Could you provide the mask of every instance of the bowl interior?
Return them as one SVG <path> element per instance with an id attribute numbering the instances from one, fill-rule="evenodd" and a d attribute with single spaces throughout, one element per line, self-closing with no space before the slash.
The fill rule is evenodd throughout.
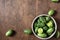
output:
<path id="1" fill-rule="evenodd" d="M 32 29 L 33 33 L 37 38 L 42 39 L 51 39 L 49 38 L 53 37 L 57 30 L 57 26 L 56 22 L 54 18 L 48 15 L 44 14 L 40 15 L 36 17 L 35 18 L 32 23 Z M 42 38 L 36 35 L 36 33 L 34 31 L 34 26 L 33 28 L 34 24 L 35 20 L 36 21 L 38 17 L 40 17 L 41 16 L 49 16 L 53 21 L 55 25 L 55 29 L 53 33 L 48 37 L 46 38 Z"/>

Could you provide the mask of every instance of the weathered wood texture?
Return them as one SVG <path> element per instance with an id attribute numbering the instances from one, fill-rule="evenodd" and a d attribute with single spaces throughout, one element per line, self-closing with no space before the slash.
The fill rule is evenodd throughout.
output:
<path id="1" fill-rule="evenodd" d="M 25 35 L 23 32 L 24 29 L 31 28 L 31 25 L 32 21 L 36 16 L 44 13 L 44 14 L 48 14 L 47 13 L 49 9 L 54 9 L 58 12 L 53 16 L 56 20 L 58 25 L 58 30 L 60 30 L 60 3 L 54 3 L 49 0 L 0 0 L 0 40 L 40 40 L 33 35 Z M 15 35 L 12 37 L 6 37 L 5 35 L 6 31 L 10 30 L 8 29 L 12 29 L 16 31 L 16 35 Z M 55 38 L 54 37 L 49 40 L 58 40 Z M 59 40 L 60 40 L 60 38 L 57 39 Z"/>

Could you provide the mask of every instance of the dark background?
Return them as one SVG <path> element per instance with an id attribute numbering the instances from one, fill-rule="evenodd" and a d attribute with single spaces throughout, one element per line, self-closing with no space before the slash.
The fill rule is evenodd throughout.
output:
<path id="1" fill-rule="evenodd" d="M 34 34 L 30 35 L 25 35 L 23 32 L 24 29 L 31 29 L 31 24 L 33 20 L 36 16 L 44 13 L 44 14 L 48 14 L 47 13 L 49 9 L 53 9 L 57 11 L 55 15 L 53 17 L 55 18 L 58 25 L 58 31 L 60 28 L 60 2 L 58 3 L 54 3 L 50 1 L 52 0 L 0 0 L 0 40 L 40 40 L 33 35 Z M 11 37 L 6 37 L 5 35 L 6 31 L 10 30 L 8 29 L 12 29 L 16 31 L 16 35 L 15 35 Z M 59 39 L 52 37 L 54 38 L 49 39 L 52 40 L 60 40 L 60 38 L 57 38 Z"/>

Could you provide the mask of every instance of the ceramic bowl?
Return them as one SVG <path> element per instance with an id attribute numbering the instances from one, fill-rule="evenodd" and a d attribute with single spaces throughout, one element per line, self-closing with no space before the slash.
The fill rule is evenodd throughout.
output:
<path id="1" fill-rule="evenodd" d="M 40 15 L 39 15 L 36 17 L 34 19 L 32 23 L 32 27 L 31 25 L 33 33 L 37 38 L 46 40 L 52 38 L 55 34 L 57 30 L 57 24 L 54 18 L 51 16 L 49 17 L 54 21 L 55 25 L 55 29 L 53 33 L 48 37 L 46 38 L 42 38 L 35 34 L 37 33 L 34 32 L 34 28 L 33 30 L 34 26 L 33 25 L 36 19 L 41 16 L 48 16 L 50 15 L 42 14 Z"/>

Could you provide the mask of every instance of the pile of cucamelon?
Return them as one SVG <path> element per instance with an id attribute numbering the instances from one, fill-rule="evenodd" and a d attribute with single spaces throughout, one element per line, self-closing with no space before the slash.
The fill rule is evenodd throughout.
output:
<path id="1" fill-rule="evenodd" d="M 49 37 L 54 31 L 55 29 L 54 21 L 50 18 L 52 17 L 46 16 L 42 16 L 38 17 L 34 23 L 34 30 L 36 34 L 37 35 L 43 38 Z"/>

